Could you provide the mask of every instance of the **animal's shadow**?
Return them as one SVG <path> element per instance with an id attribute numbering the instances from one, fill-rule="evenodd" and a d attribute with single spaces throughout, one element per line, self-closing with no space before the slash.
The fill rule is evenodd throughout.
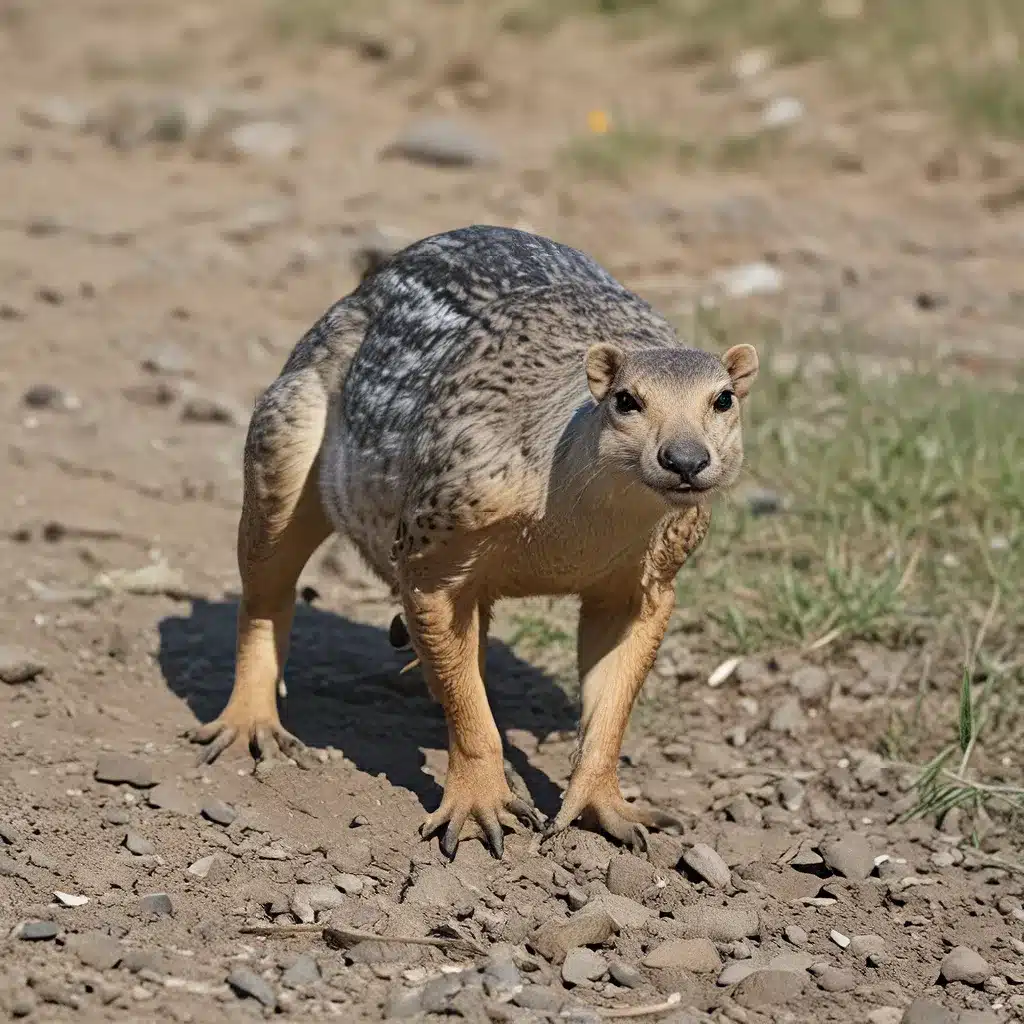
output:
<path id="1" fill-rule="evenodd" d="M 360 770 L 375 775 L 382 773 L 392 784 L 410 789 L 430 811 L 440 803 L 441 789 L 425 771 L 421 748 L 447 748 L 447 731 L 442 710 L 431 698 L 417 669 L 402 676 L 399 671 L 412 655 L 395 653 L 384 630 L 354 621 L 314 605 L 297 605 L 285 677 L 289 694 L 280 704 L 283 725 L 308 746 L 339 748 Z M 159 664 L 169 689 L 186 702 L 200 723 L 214 719 L 226 704 L 233 680 L 237 601 L 210 601 L 194 600 L 188 616 L 169 616 L 160 622 Z M 487 660 L 487 693 L 500 731 L 517 727 L 540 737 L 555 729 L 573 728 L 578 714 L 557 682 L 516 656 L 505 644 L 491 640 Z M 560 791 L 548 777 L 532 766 L 519 750 L 506 743 L 506 755 L 526 783 L 538 807 L 548 815 L 558 810 Z"/>

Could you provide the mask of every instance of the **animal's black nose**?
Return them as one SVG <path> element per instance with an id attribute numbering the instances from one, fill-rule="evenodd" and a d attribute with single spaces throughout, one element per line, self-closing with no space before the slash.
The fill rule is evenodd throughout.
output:
<path id="1" fill-rule="evenodd" d="M 688 440 L 684 441 L 666 443 L 658 451 L 658 461 L 662 468 L 679 476 L 683 483 L 692 485 L 699 474 L 711 464 L 710 451 L 698 441 Z"/>

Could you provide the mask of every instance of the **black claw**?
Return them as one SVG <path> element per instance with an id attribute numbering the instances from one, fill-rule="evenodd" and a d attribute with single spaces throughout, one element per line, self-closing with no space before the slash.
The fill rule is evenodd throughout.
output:
<path id="1" fill-rule="evenodd" d="M 448 827 L 440 841 L 440 848 L 442 853 L 451 860 L 455 857 L 459 843 L 459 831 L 455 828 L 453 823 L 449 823 Z"/>
<path id="2" fill-rule="evenodd" d="M 398 650 L 408 649 L 411 640 L 410 635 L 401 614 L 396 614 L 391 623 L 389 629 L 389 641 L 392 647 Z"/>
<path id="3" fill-rule="evenodd" d="M 496 859 L 502 859 L 504 850 L 504 835 L 500 823 L 495 820 L 483 824 L 483 828 L 492 851 Z"/>

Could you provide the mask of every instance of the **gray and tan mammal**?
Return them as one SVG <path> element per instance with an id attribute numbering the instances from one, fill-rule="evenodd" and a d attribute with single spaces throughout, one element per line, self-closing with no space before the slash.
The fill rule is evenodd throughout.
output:
<path id="1" fill-rule="evenodd" d="M 333 531 L 344 532 L 400 599 L 411 639 L 433 696 L 443 705 L 449 729 L 449 766 L 443 802 L 422 826 L 426 837 L 443 830 L 441 848 L 452 854 L 468 821 L 501 856 L 504 826 L 539 822 L 534 809 L 511 793 L 503 765 L 502 743 L 484 691 L 484 652 L 491 609 L 498 598 L 573 593 L 581 598 L 578 649 L 582 699 L 580 736 L 570 782 L 550 834 L 583 815 L 623 842 L 643 846 L 644 828 L 675 824 L 668 816 L 631 806 L 622 796 L 616 774 L 621 742 L 634 701 L 662 641 L 675 600 L 674 576 L 708 531 L 711 498 L 736 480 L 743 459 L 739 406 L 758 372 L 757 352 L 749 345 L 734 346 L 721 358 L 682 345 L 666 321 L 582 253 L 526 232 L 475 226 L 421 240 L 383 264 L 306 333 L 255 408 L 246 443 L 244 500 L 237 543 L 242 583 L 234 688 L 221 716 L 194 734 L 210 761 L 236 742 L 258 755 L 301 754 L 301 744 L 281 727 L 276 692 L 287 654 L 297 579 L 309 557 Z"/>

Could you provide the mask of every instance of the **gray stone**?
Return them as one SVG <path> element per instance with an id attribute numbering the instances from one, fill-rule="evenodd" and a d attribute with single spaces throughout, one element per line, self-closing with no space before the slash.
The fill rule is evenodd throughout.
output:
<path id="1" fill-rule="evenodd" d="M 56 938 L 59 932 L 59 928 L 57 924 L 51 921 L 27 921 L 20 926 L 17 933 L 18 938 L 28 941 L 48 941 Z"/>
<path id="2" fill-rule="evenodd" d="M 876 1009 L 868 1013 L 867 1018 L 868 1024 L 900 1024 L 903 1018 L 903 1012 L 899 1007 L 884 1006 Z"/>
<path id="3" fill-rule="evenodd" d="M 981 1010 L 974 1010 L 968 1009 L 960 1012 L 957 1020 L 957 1024 L 1000 1024 L 999 1017 L 993 1012 Z"/>
<path id="4" fill-rule="evenodd" d="M 332 877 L 332 884 L 342 892 L 351 895 L 358 895 L 363 892 L 365 885 L 364 881 L 359 876 L 349 873 L 340 873 Z"/>
<path id="5" fill-rule="evenodd" d="M 447 118 L 430 117 L 419 120 L 410 126 L 382 155 L 397 155 L 410 161 L 440 167 L 466 167 L 495 164 L 499 158 L 497 150 L 491 143 L 464 126 Z"/>
<path id="6" fill-rule="evenodd" d="M 534 1010 L 549 1013 L 557 1013 L 565 1003 L 565 995 L 553 989 L 536 984 L 525 985 L 525 986 L 510 999 L 513 1004 L 523 1009 Z"/>
<path id="7" fill-rule="evenodd" d="M 768 726 L 770 730 L 792 736 L 798 735 L 804 732 L 807 726 L 807 720 L 799 699 L 795 696 L 786 698 L 773 710 L 769 718 Z"/>
<path id="8" fill-rule="evenodd" d="M 830 680 L 826 671 L 818 666 L 807 665 L 794 671 L 790 677 L 790 684 L 798 693 L 801 698 L 810 703 L 818 703 L 828 695 L 830 688 Z"/>
<path id="9" fill-rule="evenodd" d="M 737 984 L 745 978 L 754 973 L 757 969 L 752 963 L 743 961 L 731 963 L 725 966 L 718 976 L 717 983 L 720 986 L 727 987 Z"/>
<path id="10" fill-rule="evenodd" d="M 603 911 L 610 915 L 620 929 L 641 927 L 654 915 L 653 911 L 634 900 L 628 897 L 607 893 L 601 893 L 591 898 L 583 905 L 590 911 Z"/>
<path id="11" fill-rule="evenodd" d="M 747 908 L 717 906 L 713 904 L 694 904 L 677 908 L 673 912 L 672 916 L 680 925 L 685 937 L 697 938 L 701 937 L 723 942 L 757 936 L 760 930 L 759 917 L 755 910 Z"/>
<path id="12" fill-rule="evenodd" d="M 297 956 L 290 966 L 284 971 L 281 980 L 283 986 L 290 989 L 300 989 L 317 984 L 321 979 L 320 971 L 316 958 L 309 954 L 302 954 Z"/>
<path id="13" fill-rule="evenodd" d="M 713 942 L 707 938 L 694 938 L 690 939 L 672 939 L 663 943 L 650 952 L 643 961 L 643 965 L 649 968 L 680 968 L 697 973 L 719 972 L 722 967 L 721 960 Z"/>
<path id="14" fill-rule="evenodd" d="M 295 899 L 311 907 L 313 911 L 322 911 L 331 910 L 346 904 L 346 896 L 333 885 L 311 884 L 311 885 L 298 885 L 295 890 Z"/>
<path id="15" fill-rule="evenodd" d="M 698 843 L 683 853 L 682 860 L 695 874 L 714 887 L 720 889 L 724 889 L 730 884 L 731 876 L 730 870 L 721 857 L 713 848 L 703 843 Z"/>
<path id="16" fill-rule="evenodd" d="M 519 990 L 523 984 L 520 972 L 514 961 L 512 948 L 505 944 L 496 944 L 491 949 L 482 971 L 482 979 L 485 991 L 492 998 L 500 1000 L 507 999 Z"/>
<path id="17" fill-rule="evenodd" d="M 612 895 L 628 898 L 632 900 L 640 900 L 655 885 L 656 871 L 649 862 L 632 854 L 625 853 L 610 859 L 606 875 L 606 885 Z"/>
<path id="18" fill-rule="evenodd" d="M 816 976 L 817 983 L 821 989 L 827 992 L 841 992 L 850 991 L 856 987 L 858 981 L 852 972 L 826 965 Z"/>
<path id="19" fill-rule="evenodd" d="M 120 826 L 127 825 L 131 819 L 129 813 L 126 808 L 114 806 L 106 809 L 103 815 L 103 820 L 106 825 L 115 826 Z"/>
<path id="20" fill-rule="evenodd" d="M 24 839 L 20 832 L 8 823 L 0 821 L 0 840 L 5 844 L 16 847 L 20 847 L 24 841 Z"/>
<path id="21" fill-rule="evenodd" d="M 173 907 L 171 899 L 167 893 L 154 893 L 143 896 L 136 905 L 137 912 L 143 917 L 161 917 L 173 915 Z"/>
<path id="22" fill-rule="evenodd" d="M 237 819 L 237 811 L 232 806 L 221 800 L 214 798 L 204 802 L 201 809 L 202 816 L 216 824 L 228 827 Z"/>
<path id="23" fill-rule="evenodd" d="M 871 846 L 862 834 L 851 832 L 842 836 L 826 839 L 819 845 L 818 850 L 830 871 L 852 880 L 864 880 L 871 874 L 874 866 L 874 856 Z"/>
<path id="24" fill-rule="evenodd" d="M 732 993 L 733 999 L 743 1007 L 754 1010 L 770 1006 L 781 1006 L 799 999 L 806 986 L 806 976 L 792 971 L 758 970 L 740 981 Z"/>
<path id="25" fill-rule="evenodd" d="M 125 783 L 137 788 L 150 788 L 156 784 L 153 768 L 147 761 L 126 755 L 112 754 L 104 754 L 99 757 L 94 775 L 97 781 L 113 784 Z"/>
<path id="26" fill-rule="evenodd" d="M 239 996 L 253 998 L 267 1008 L 274 1009 L 277 1004 L 277 997 L 271 985 L 250 968 L 243 966 L 235 966 L 227 976 L 227 983 Z"/>
<path id="27" fill-rule="evenodd" d="M 881 936 L 874 934 L 852 935 L 848 949 L 851 955 L 860 959 L 866 959 L 869 955 L 884 953 L 885 941 Z"/>
<path id="28" fill-rule="evenodd" d="M 960 982 L 974 986 L 981 986 L 993 972 L 990 966 L 978 952 L 966 946 L 958 946 L 949 951 L 943 959 L 940 968 L 941 977 L 947 982 Z"/>
<path id="29" fill-rule="evenodd" d="M 468 972 L 461 972 L 457 974 L 448 974 L 433 978 L 424 986 L 421 995 L 422 1010 L 427 1013 L 447 1014 L 455 997 L 462 991 L 465 981 L 463 975 Z"/>
<path id="30" fill-rule="evenodd" d="M 147 793 L 147 801 L 150 806 L 156 809 L 165 810 L 171 813 L 186 816 L 194 815 L 198 810 L 198 801 L 181 790 L 173 783 L 165 782 L 157 785 Z"/>
<path id="31" fill-rule="evenodd" d="M 414 989 L 400 989 L 392 994 L 388 1001 L 385 1013 L 386 1019 L 405 1019 L 418 1015 L 422 1009 L 422 988 Z"/>
<path id="32" fill-rule="evenodd" d="M 608 966 L 605 958 L 598 953 L 585 947 L 578 947 L 569 951 L 561 967 L 561 977 L 565 984 L 574 986 L 599 979 L 607 970 Z"/>
<path id="33" fill-rule="evenodd" d="M 956 1024 L 956 1015 L 938 1003 L 923 997 L 918 997 L 905 1010 L 901 1019 L 902 1024 Z"/>
<path id="34" fill-rule="evenodd" d="M 81 408 L 81 400 L 74 394 L 51 384 L 39 384 L 29 388 L 24 392 L 22 400 L 27 407 L 32 409 L 65 412 L 73 411 Z"/>
<path id="35" fill-rule="evenodd" d="M 644 976 L 635 966 L 616 960 L 611 963 L 609 969 L 610 976 L 615 983 L 621 986 L 633 989 L 642 987 L 645 982 Z"/>
<path id="36" fill-rule="evenodd" d="M 782 970 L 798 972 L 803 972 L 809 969 L 814 963 L 814 959 L 809 953 L 796 951 L 779 953 L 772 957 L 766 965 L 767 969 L 774 970 Z"/>
<path id="37" fill-rule="evenodd" d="M 553 963 L 561 964 L 570 950 L 579 946 L 601 944 L 619 931 L 618 923 L 605 911 L 592 909 L 590 905 L 566 919 L 552 918 L 535 931 L 529 942 L 533 949 Z"/>
<path id="38" fill-rule="evenodd" d="M 12 685 L 29 682 L 45 671 L 46 665 L 41 659 L 30 651 L 19 646 L 9 645 L 0 645 L 0 681 Z"/>
<path id="39" fill-rule="evenodd" d="M 102 932 L 95 931 L 69 936 L 66 943 L 66 948 L 75 954 L 83 966 L 102 971 L 112 969 L 121 961 L 123 954 L 122 946 L 117 940 Z"/>
<path id="40" fill-rule="evenodd" d="M 790 925 L 785 928 L 784 935 L 789 942 L 796 946 L 802 946 L 806 944 L 808 940 L 808 934 L 804 929 L 796 925 Z"/>
<path id="41" fill-rule="evenodd" d="M 417 872 L 414 883 L 408 888 L 404 896 L 404 902 L 425 906 L 448 909 L 462 904 L 468 900 L 469 892 L 454 872 L 437 865 L 427 865 Z"/>
<path id="42" fill-rule="evenodd" d="M 150 841 L 132 830 L 129 830 L 124 837 L 124 846 L 133 854 L 139 856 L 153 855 L 156 851 L 155 845 Z"/>
<path id="43" fill-rule="evenodd" d="M 206 879 L 220 859 L 219 854 L 215 853 L 199 859 L 190 865 L 187 869 L 187 873 L 198 879 Z"/>

